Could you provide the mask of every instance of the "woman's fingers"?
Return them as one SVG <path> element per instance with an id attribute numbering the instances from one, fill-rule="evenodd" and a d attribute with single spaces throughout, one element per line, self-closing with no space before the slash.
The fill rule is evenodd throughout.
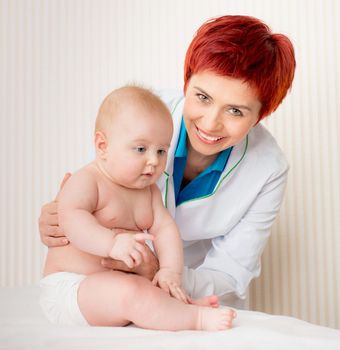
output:
<path id="1" fill-rule="evenodd" d="M 126 272 L 131 272 L 132 269 L 131 269 L 126 265 L 124 261 L 120 260 L 116 260 L 111 258 L 104 258 L 102 259 L 101 260 L 101 265 L 106 268 L 110 269 L 115 270 Z"/>
<path id="2" fill-rule="evenodd" d="M 57 203 L 54 201 L 44 205 L 42 208 L 41 214 L 39 218 L 39 228 L 41 240 L 43 243 L 49 247 L 63 246 L 69 243 L 69 242 L 65 236 L 65 234 L 58 225 Z"/>
<path id="3" fill-rule="evenodd" d="M 61 237 L 65 238 L 65 234 L 63 230 L 58 226 L 48 226 L 46 230 L 47 236 L 57 238 Z"/>
<path id="4" fill-rule="evenodd" d="M 49 214 L 46 214 L 42 217 L 39 223 L 42 227 L 44 225 L 49 226 L 53 226 L 58 227 L 58 214 L 56 213 L 52 213 L 54 214 L 47 213 Z"/>
<path id="5" fill-rule="evenodd" d="M 130 257 L 132 258 L 133 262 L 133 267 L 137 266 L 141 264 L 143 259 L 142 260 L 142 256 L 141 253 L 137 250 L 135 250 L 130 253 Z"/>
<path id="6" fill-rule="evenodd" d="M 66 237 L 54 237 L 44 236 L 44 239 L 43 243 L 47 245 L 49 247 L 55 247 L 64 246 L 68 244 L 69 242 Z"/>
<path id="7" fill-rule="evenodd" d="M 123 258 L 123 261 L 131 270 L 134 266 L 134 261 L 131 256 L 125 256 L 127 257 Z"/>
<path id="8" fill-rule="evenodd" d="M 144 244 L 137 242 L 135 248 L 142 256 L 142 260 L 147 263 L 148 261 L 149 263 L 149 255 L 147 249 L 147 248 Z"/>
<path id="9" fill-rule="evenodd" d="M 154 278 L 159 270 L 159 263 L 157 258 L 153 252 L 148 245 L 144 243 L 146 241 L 144 240 L 140 243 L 135 241 L 134 247 L 138 247 L 137 250 L 141 253 L 143 257 L 143 261 L 140 265 L 136 266 L 128 267 L 124 260 L 116 260 L 109 258 L 103 258 L 101 261 L 102 266 L 109 269 L 135 273 L 146 278 L 151 281 L 154 281 L 155 286 L 157 283 Z M 117 229 L 113 230 L 115 234 L 118 234 Z M 118 233 L 127 233 L 123 230 Z M 144 251 L 146 255 L 146 260 L 144 255 Z M 134 231 L 130 231 L 131 234 Z M 149 236 L 146 237 L 149 238 Z"/>
<path id="10" fill-rule="evenodd" d="M 149 240 L 153 241 L 154 240 L 154 236 L 150 234 L 146 233 L 138 233 L 134 235 L 136 242 L 135 248 L 141 255 L 142 260 L 147 263 L 149 262 L 149 254 L 145 241 L 147 240 Z"/>
<path id="11" fill-rule="evenodd" d="M 41 209 L 41 217 L 44 218 L 49 215 L 57 214 L 57 208 L 58 206 L 56 201 L 51 201 L 51 202 L 44 204 Z"/>

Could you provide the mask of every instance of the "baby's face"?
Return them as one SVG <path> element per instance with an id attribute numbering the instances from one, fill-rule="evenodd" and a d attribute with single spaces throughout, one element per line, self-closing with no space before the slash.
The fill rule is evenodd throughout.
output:
<path id="1" fill-rule="evenodd" d="M 165 116 L 163 111 L 151 110 L 146 108 L 136 107 L 130 105 L 125 108 L 114 121 L 113 126 L 107 134 L 108 140 L 108 153 L 105 168 L 113 180 L 117 183 L 125 187 L 132 188 L 143 188 L 156 182 L 164 171 L 167 159 L 167 153 L 171 142 L 173 126 L 170 114 Z"/>

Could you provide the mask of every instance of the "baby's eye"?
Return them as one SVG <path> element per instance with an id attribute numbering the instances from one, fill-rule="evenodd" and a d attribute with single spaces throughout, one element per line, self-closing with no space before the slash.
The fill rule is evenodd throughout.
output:
<path id="1" fill-rule="evenodd" d="M 166 150 L 162 149 L 160 149 L 156 152 L 160 155 L 165 155 L 166 154 Z"/>
<path id="2" fill-rule="evenodd" d="M 139 153 L 144 153 L 146 151 L 146 147 L 142 146 L 139 146 L 134 149 Z"/>
<path id="3" fill-rule="evenodd" d="M 242 111 L 237 108 L 231 108 L 227 111 L 230 113 L 235 116 L 243 116 Z"/>

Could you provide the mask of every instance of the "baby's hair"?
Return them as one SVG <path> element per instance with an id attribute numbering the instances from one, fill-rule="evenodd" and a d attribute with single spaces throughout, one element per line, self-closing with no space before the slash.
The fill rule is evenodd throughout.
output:
<path id="1" fill-rule="evenodd" d="M 95 125 L 95 132 L 100 131 L 105 131 L 112 123 L 114 117 L 130 103 L 137 104 L 142 108 L 145 108 L 151 111 L 162 111 L 162 115 L 171 117 L 169 110 L 163 101 L 155 94 L 151 90 L 135 84 L 129 84 L 112 91 L 109 95 L 106 96 L 99 109 Z"/>

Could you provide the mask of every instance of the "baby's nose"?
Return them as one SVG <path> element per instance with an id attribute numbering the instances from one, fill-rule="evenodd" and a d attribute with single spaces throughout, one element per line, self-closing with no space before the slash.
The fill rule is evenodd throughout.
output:
<path id="1" fill-rule="evenodd" d="M 150 153 L 149 157 L 148 158 L 148 163 L 149 165 L 153 165 L 153 166 L 157 165 L 159 161 L 158 158 L 157 154 L 153 153 Z"/>

